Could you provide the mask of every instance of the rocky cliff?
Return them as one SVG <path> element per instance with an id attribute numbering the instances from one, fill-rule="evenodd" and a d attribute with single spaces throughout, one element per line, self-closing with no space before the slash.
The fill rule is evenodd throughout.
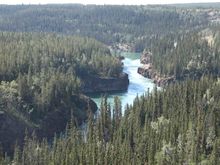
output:
<path id="1" fill-rule="evenodd" d="M 82 85 L 82 89 L 83 93 L 87 93 L 102 92 L 110 92 L 119 91 L 123 91 L 127 90 L 129 83 L 128 74 L 124 73 L 122 73 L 119 77 L 115 78 L 113 77 L 103 78 L 99 77 L 91 76 L 84 77 L 84 82 L 86 82 L 86 83 Z"/>
<path id="2" fill-rule="evenodd" d="M 140 58 L 140 60 L 143 65 L 140 68 L 139 66 L 137 72 L 143 76 L 147 78 L 152 79 L 154 82 L 155 83 L 159 86 L 163 86 L 171 83 L 175 81 L 175 77 L 173 76 L 168 77 L 160 75 L 153 67 L 152 60 L 152 53 L 150 52 L 143 52 L 143 53 Z"/>
<path id="3" fill-rule="evenodd" d="M 39 139 L 45 138 L 52 139 L 55 133 L 58 135 L 65 130 L 67 124 L 71 119 L 71 115 L 79 125 L 87 119 L 87 110 L 90 109 L 94 114 L 97 109 L 97 105 L 88 97 L 84 95 L 73 95 L 71 101 L 76 106 L 68 107 L 64 106 L 66 105 L 61 105 L 52 110 L 45 114 L 41 120 L 37 122 L 31 120 L 26 116 L 22 116 L 17 109 L 13 111 L 1 110 L 0 113 L 0 145 L 5 153 L 6 151 L 9 155 L 13 155 L 12 151 L 13 151 L 16 144 L 22 146 L 26 135 L 30 136 L 34 132 Z"/>
<path id="4" fill-rule="evenodd" d="M 37 129 L 38 134 L 40 138 L 46 137 L 50 139 L 51 138 L 53 138 L 54 134 L 55 133 L 59 133 L 65 130 L 67 122 L 71 120 L 71 116 L 75 120 L 77 125 L 81 125 L 87 118 L 88 113 L 87 110 L 89 109 L 93 112 L 91 113 L 95 113 L 97 109 L 97 107 L 96 103 L 86 96 L 81 94 L 82 95 L 73 95 L 72 98 L 73 101 L 75 105 L 76 106 L 70 107 L 61 106 L 50 112 L 46 115 L 44 117 L 40 125 L 39 129 Z"/>

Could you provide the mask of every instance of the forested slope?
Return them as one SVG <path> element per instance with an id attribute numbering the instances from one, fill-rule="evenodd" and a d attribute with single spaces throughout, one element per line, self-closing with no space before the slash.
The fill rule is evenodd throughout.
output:
<path id="1" fill-rule="evenodd" d="M 7 6 L 1 5 L 0 10 L 0 60 L 0 140 L 2 148 L 0 152 L 0 164 L 6 165 L 11 164 L 43 165 L 96 164 L 159 164 L 163 165 L 172 164 L 191 164 L 216 165 L 220 164 L 220 97 L 219 62 L 220 58 L 219 9 L 184 7 L 156 6 L 116 6 L 74 5 L 33 5 Z M 114 81 L 122 76 L 122 64 L 116 57 L 112 56 L 109 49 L 102 42 L 117 49 L 121 43 L 131 45 L 133 50 L 150 52 L 150 63 L 157 77 L 174 77 L 176 84 L 170 84 L 159 90 L 155 89 L 152 93 L 147 92 L 144 96 L 137 97 L 132 106 L 127 106 L 123 117 L 119 98 L 115 97 L 115 104 L 112 108 L 104 97 L 99 112 L 94 116 L 97 106 L 89 98 L 82 94 L 83 87 L 95 77 L 106 79 L 110 78 Z M 83 121 L 87 122 L 85 128 L 80 127 Z M 30 139 L 32 131 L 36 132 Z M 15 138 L 18 138 L 16 147 L 14 147 L 16 142 Z M 87 36 L 83 38 L 79 36 Z"/>
<path id="2" fill-rule="evenodd" d="M 151 44 L 146 47 L 141 60 L 145 65 L 140 68 L 139 72 L 145 76 L 153 79 L 157 82 L 164 79 L 173 79 L 170 81 L 176 81 L 188 79 L 200 79 L 202 76 L 207 75 L 220 76 L 219 64 L 220 52 L 219 46 L 220 36 L 219 25 L 210 26 L 210 27 L 203 30 L 190 32 L 171 34 L 161 37 L 156 37 L 152 38 L 150 42 Z M 143 67 L 148 66 L 150 67 Z"/>
<path id="3" fill-rule="evenodd" d="M 17 139 L 20 145 L 25 134 L 25 129 L 27 129 L 27 133 L 36 132 L 38 137 L 46 137 L 50 138 L 54 136 L 54 133 L 58 133 L 64 130 L 68 121 L 70 121 L 71 116 L 81 125 L 87 117 L 87 110 L 89 106 L 94 114 L 97 108 L 96 104 L 89 98 L 83 95 L 83 85 L 89 83 L 84 78 L 88 76 L 93 77 L 113 77 L 118 78 L 122 71 L 121 63 L 117 58 L 112 56 L 108 48 L 99 42 L 93 39 L 76 37 L 70 36 L 70 37 L 53 34 L 35 33 L 16 33 L 0 32 L 0 119 L 1 123 L 0 128 L 0 142 L 3 146 L 3 150 L 11 152 Z"/>
<path id="4" fill-rule="evenodd" d="M 52 164 L 60 164 L 64 165 L 75 164 L 165 164 L 193 164 L 216 165 L 220 163 L 220 132 L 219 89 L 219 81 L 210 77 L 205 77 L 199 81 L 194 81 L 190 80 L 179 84 L 169 86 L 166 90 L 160 91 L 155 90 L 152 94 L 148 93 L 144 96 L 135 99 L 133 106 L 126 108 L 125 116 L 121 116 L 120 100 L 115 97 L 115 106 L 111 108 L 104 98 L 101 108 L 100 114 L 95 121 L 91 114 L 88 123 L 87 130 L 83 133 L 75 128 L 73 121 L 65 135 L 60 138 L 56 137 L 50 147 L 46 141 L 40 142 L 35 138 L 25 141 L 24 151 L 22 152 L 16 148 L 13 162 L 17 164 L 39 164 L 43 165 Z M 7 164 L 8 160 L 3 158 L 1 164 Z"/>

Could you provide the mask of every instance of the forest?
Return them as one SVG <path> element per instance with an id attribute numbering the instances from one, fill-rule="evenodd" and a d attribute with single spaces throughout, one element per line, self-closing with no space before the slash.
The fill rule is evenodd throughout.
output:
<path id="1" fill-rule="evenodd" d="M 219 71 L 220 66 L 219 63 L 220 51 L 219 47 L 220 35 L 219 30 L 209 29 L 208 28 L 204 30 L 199 32 L 191 32 L 182 34 L 168 35 L 162 37 L 156 37 L 152 39 L 151 43 L 152 44 L 145 48 L 145 52 L 152 52 L 151 62 L 154 70 L 158 71 L 158 75 L 164 76 L 174 76 L 176 80 L 181 80 L 189 78 L 192 79 L 198 79 L 205 75 L 212 75 L 219 76 L 220 70 Z"/>
<path id="2" fill-rule="evenodd" d="M 165 164 L 199 164 L 216 165 L 220 163 L 219 156 L 220 137 L 219 139 L 220 127 L 219 93 L 220 86 L 219 79 L 214 79 L 210 77 L 203 77 L 200 81 L 192 80 L 170 86 L 162 91 L 157 91 L 155 87 L 154 93 L 147 93 L 144 96 L 138 97 L 134 100 L 134 105 L 126 108 L 125 116 L 121 115 L 120 101 L 116 96 L 114 108 L 109 106 L 105 97 L 101 105 L 100 114 L 96 119 L 89 113 L 88 124 L 85 131 L 79 130 L 76 126 L 73 119 L 66 128 L 65 134 L 61 136 L 55 136 L 51 145 L 45 140 L 40 142 L 34 135 L 29 140 L 26 137 L 23 150 L 16 146 L 12 163 L 21 164 L 39 164 L 44 165 L 53 164 L 51 165 L 60 164 L 66 165 L 71 164 Z M 9 164 L 10 158 L 2 158 L 2 164 Z"/>
<path id="3" fill-rule="evenodd" d="M 121 6 L 106 5 L 102 6 L 90 5 L 0 5 L 0 165 L 63 165 L 80 164 L 107 165 L 112 164 L 139 165 L 216 165 L 220 164 L 220 29 L 220 10 L 217 5 L 205 4 L 199 7 L 195 5 L 176 5 Z M 91 78 L 113 79 L 115 82 L 123 76 L 123 64 L 119 59 L 123 57 L 115 56 L 114 51 L 120 44 L 129 45 L 130 51 L 143 52 L 150 52 L 152 68 L 158 75 L 166 77 L 174 76 L 177 81 L 166 85 L 161 88 L 155 87 L 152 92 L 146 91 L 144 95 L 136 97 L 132 105 L 128 105 L 122 110 L 120 97 L 115 97 L 113 106 L 109 103 L 107 97 L 103 95 L 101 104 L 97 105 L 86 95 L 84 88 Z"/>
<path id="4" fill-rule="evenodd" d="M 132 45 L 133 50 L 141 52 L 146 45 L 142 41 L 148 41 L 152 36 L 159 35 L 161 36 L 170 33 L 176 33 L 177 31 L 199 29 L 209 23 L 209 16 L 207 10 L 196 11 L 192 9 L 183 9 L 174 7 L 164 6 L 117 6 L 105 5 L 103 6 L 89 5 L 28 5 L 12 6 L 2 5 L 0 8 L 0 30 L 3 31 L 26 32 L 55 32 L 60 34 L 85 36 L 94 38 L 108 45 L 116 45 L 119 43 L 124 43 Z"/>
<path id="5" fill-rule="evenodd" d="M 10 126 L 10 122 L 15 120 L 19 123 L 15 129 L 23 129 L 27 128 L 31 131 L 36 129 L 40 137 L 46 136 L 51 138 L 57 130 L 58 132 L 63 130 L 68 120 L 69 122 L 72 114 L 80 124 L 87 118 L 87 112 L 88 105 L 92 107 L 92 112 L 95 113 L 97 106 L 88 98 L 82 94 L 84 84 L 88 83 L 84 77 L 88 76 L 113 77 L 118 77 L 122 71 L 122 66 L 120 61 L 116 57 L 111 55 L 110 50 L 104 45 L 93 39 L 70 36 L 69 37 L 52 34 L 1 32 L 0 36 L 0 94 L 1 130 L 5 130 L 0 133 L 0 137 L 4 150 L 10 151 L 7 146 L 11 144 L 11 140 L 15 143 L 12 138 L 9 142 L 4 138 L 8 138 L 4 134 L 16 134 L 13 129 L 8 131 L 5 127 Z M 57 122 L 62 122 L 57 127 L 52 125 Z M 55 117 L 61 113 L 64 118 Z M 25 132 L 19 136 L 23 137 Z"/>

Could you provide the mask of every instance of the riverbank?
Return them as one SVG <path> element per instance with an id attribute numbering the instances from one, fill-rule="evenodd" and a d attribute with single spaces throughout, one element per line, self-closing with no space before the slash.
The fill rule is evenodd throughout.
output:
<path id="1" fill-rule="evenodd" d="M 151 79 L 152 79 L 155 84 L 157 84 L 157 86 L 162 86 L 167 85 L 171 83 L 175 82 L 175 77 L 173 76 L 164 76 L 160 74 L 153 68 L 152 59 L 152 53 L 150 52 L 143 52 L 140 58 L 140 63 L 141 61 L 142 66 L 138 67 L 137 72 L 144 77 Z"/>
<path id="2" fill-rule="evenodd" d="M 113 92 L 122 91 L 126 91 L 128 88 L 129 83 L 128 74 L 124 73 L 121 73 L 119 77 L 115 78 L 116 77 L 104 77 L 88 76 L 83 78 L 84 82 L 86 82 L 86 83 L 82 85 L 81 89 L 83 93 L 87 94 L 89 93 L 106 92 Z"/>

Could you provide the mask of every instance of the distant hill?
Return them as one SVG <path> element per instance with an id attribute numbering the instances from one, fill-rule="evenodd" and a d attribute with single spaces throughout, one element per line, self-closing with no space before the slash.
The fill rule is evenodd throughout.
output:
<path id="1" fill-rule="evenodd" d="M 208 24 L 208 20 L 205 14 L 200 12 L 190 11 L 185 12 L 183 9 L 170 8 L 166 6 L 117 6 L 79 5 L 80 4 L 74 5 L 22 5 L 14 6 L 0 5 L 0 31 L 27 32 L 51 32 L 60 33 L 68 35 L 73 35 L 88 36 L 96 39 L 108 45 L 111 45 L 117 43 L 128 43 L 133 44 L 139 43 L 155 35 L 163 35 L 169 33 L 175 33 L 178 31 L 184 31 L 200 27 Z M 139 45 L 134 47 L 136 51 L 142 51 L 144 47 Z"/>
<path id="2" fill-rule="evenodd" d="M 220 2 L 217 2 L 213 3 L 193 3 L 179 4 L 172 4 L 167 6 L 171 6 L 174 7 L 175 5 L 175 7 L 190 8 L 220 8 Z"/>

